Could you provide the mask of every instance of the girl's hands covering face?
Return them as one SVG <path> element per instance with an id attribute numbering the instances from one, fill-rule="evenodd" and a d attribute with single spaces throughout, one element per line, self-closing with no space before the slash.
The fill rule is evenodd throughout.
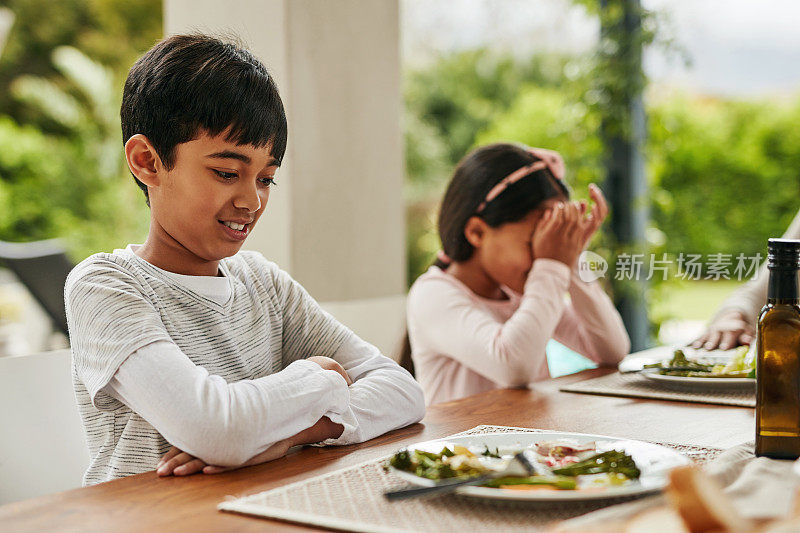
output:
<path id="1" fill-rule="evenodd" d="M 595 203 L 587 214 L 588 205 L 585 201 L 577 202 L 561 203 L 545 212 L 534 233 L 532 241 L 532 251 L 534 259 L 543 258 L 549 258 L 562 262 L 571 268 L 575 266 L 579 256 L 602 223 L 607 215 L 609 209 L 600 188 L 592 184 L 589 188 L 590 197 Z"/>

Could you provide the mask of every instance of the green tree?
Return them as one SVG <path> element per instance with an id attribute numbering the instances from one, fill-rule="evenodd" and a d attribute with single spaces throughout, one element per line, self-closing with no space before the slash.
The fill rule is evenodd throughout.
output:
<path id="1" fill-rule="evenodd" d="M 653 217 L 656 225 L 665 233 L 666 250 L 675 255 L 680 253 L 749 255 L 766 254 L 766 238 L 781 235 L 797 211 L 800 197 L 800 133 L 795 126 L 800 118 L 800 99 L 793 102 L 743 101 L 703 98 L 679 94 L 661 99 L 650 108 L 650 166 L 653 185 Z"/>
<path id="2" fill-rule="evenodd" d="M 59 80 L 60 74 L 51 60 L 52 52 L 60 46 L 72 46 L 112 70 L 117 83 L 121 83 L 134 60 L 162 36 L 162 0 L 58 0 L 0 0 L 0 5 L 13 11 L 15 20 L 0 60 L 0 113 L 9 115 L 20 123 L 34 123 L 48 131 L 60 132 L 59 124 L 50 122 L 33 108 L 21 104 L 11 95 L 10 87 L 19 75 L 30 75 Z"/>
<path id="3" fill-rule="evenodd" d="M 0 159 L 0 239 L 22 241 L 59 237 L 66 241 L 73 259 L 79 260 L 93 252 L 107 250 L 144 237 L 147 223 L 147 210 L 138 188 L 133 185 L 123 158 L 118 113 L 122 83 L 132 62 L 161 36 L 161 2 L 149 0 L 133 3 L 117 0 L 70 0 L 63 2 L 44 2 L 36 0 L 12 0 L 4 3 L 12 10 L 16 19 L 0 62 L 0 145 L 4 146 Z"/>

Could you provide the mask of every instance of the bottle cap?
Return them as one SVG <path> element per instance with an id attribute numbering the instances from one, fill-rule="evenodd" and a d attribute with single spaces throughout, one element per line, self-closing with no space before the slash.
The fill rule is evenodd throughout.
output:
<path id="1" fill-rule="evenodd" d="M 770 238 L 768 241 L 768 267 L 771 269 L 796 269 L 800 268 L 800 240 L 790 239 Z"/>

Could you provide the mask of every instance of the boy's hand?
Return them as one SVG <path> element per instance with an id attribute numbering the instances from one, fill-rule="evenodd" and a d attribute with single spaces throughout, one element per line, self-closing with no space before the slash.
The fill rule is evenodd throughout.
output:
<path id="1" fill-rule="evenodd" d="M 311 356 L 307 360 L 314 362 L 326 370 L 333 370 L 339 373 L 345 380 L 348 386 L 352 385 L 353 381 L 342 366 L 338 362 L 331 358 L 323 356 Z"/>
<path id="2" fill-rule="evenodd" d="M 290 438 L 293 446 L 316 443 L 321 442 L 330 438 L 338 438 L 343 433 L 344 427 L 340 424 L 333 422 L 327 417 L 323 416 L 312 426 L 302 431 Z"/>
<path id="3" fill-rule="evenodd" d="M 201 471 L 207 466 L 205 462 L 190 455 L 173 446 L 162 458 L 157 467 L 156 471 L 159 476 L 170 476 L 168 475 L 183 476 L 190 475 Z"/>
<path id="4" fill-rule="evenodd" d="M 322 417 L 312 426 L 291 437 L 275 443 L 264 451 L 238 466 L 225 467 L 210 465 L 173 446 L 162 458 L 157 468 L 157 475 L 162 476 L 185 476 L 197 473 L 201 471 L 205 474 L 217 474 L 270 461 L 282 457 L 294 446 L 321 442 L 330 438 L 338 438 L 345 428 L 340 424 L 335 423 L 326 417 Z"/>
<path id="5" fill-rule="evenodd" d="M 263 452 L 253 457 L 241 465 L 228 467 L 224 467 L 211 465 L 206 466 L 201 470 L 205 474 L 215 474 L 227 472 L 248 466 L 256 465 L 277 459 L 286 455 L 289 449 L 293 446 L 292 441 L 292 437 L 276 442 Z"/>
<path id="6" fill-rule="evenodd" d="M 328 417 L 322 417 L 312 426 L 291 437 L 276 443 L 262 453 L 255 456 L 243 464 L 235 467 L 229 467 L 207 466 L 202 469 L 204 474 L 216 474 L 225 472 L 248 466 L 264 463 L 284 456 L 291 447 L 300 445 L 316 443 L 323 441 L 329 438 L 338 438 L 344 430 L 342 425 L 334 423 Z"/>

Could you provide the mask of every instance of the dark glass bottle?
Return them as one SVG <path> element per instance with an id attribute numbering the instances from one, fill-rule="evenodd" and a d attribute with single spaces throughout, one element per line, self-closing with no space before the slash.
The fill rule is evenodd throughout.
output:
<path id="1" fill-rule="evenodd" d="M 768 239 L 769 289 L 767 303 L 759 314 L 756 339 L 757 347 L 756 455 L 769 457 L 794 459 L 800 456 L 800 313 L 798 289 L 798 269 L 800 265 L 800 240 Z"/>

